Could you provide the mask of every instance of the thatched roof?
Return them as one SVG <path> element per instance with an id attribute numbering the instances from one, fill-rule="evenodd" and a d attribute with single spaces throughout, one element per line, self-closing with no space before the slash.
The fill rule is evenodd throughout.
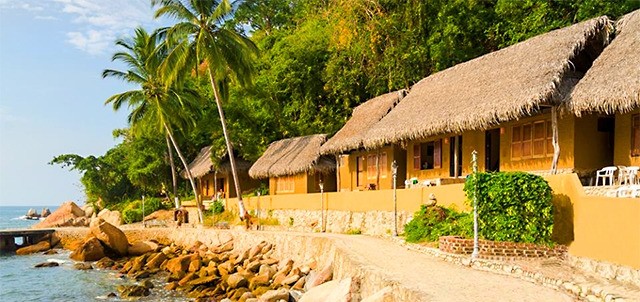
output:
<path id="1" fill-rule="evenodd" d="M 374 98 L 363 103 L 356 107 L 353 111 L 352 116 L 342 128 L 330 139 L 321 146 L 320 153 L 325 155 L 332 154 L 339 154 L 351 150 L 357 149 L 363 146 L 362 142 L 366 136 L 366 132 L 376 123 L 379 121 L 405 97 L 406 90 L 391 92 Z"/>
<path id="2" fill-rule="evenodd" d="M 601 112 L 609 114 L 616 112 L 626 112 L 637 108 L 640 104 L 640 9 L 623 16 L 618 22 L 616 36 L 595 61 L 582 79 L 575 87 L 567 102 L 569 110 L 579 116 L 584 112 Z"/>
<path id="3" fill-rule="evenodd" d="M 326 141 L 326 134 L 317 134 L 308 136 L 285 139 L 273 142 L 249 170 L 249 175 L 256 179 L 289 175 L 293 175 L 305 172 L 310 172 L 327 173 L 335 169 L 335 162 L 331 159 L 327 157 L 321 157 L 319 152 L 321 145 Z"/>
<path id="4" fill-rule="evenodd" d="M 601 49 L 608 38 L 610 20 L 606 17 L 599 17 L 534 37 L 525 41 L 480 57 L 431 75 L 414 85 L 408 95 L 388 114 L 369 131 L 364 142 L 365 148 L 375 148 L 391 143 L 423 138 L 444 133 L 457 133 L 468 130 L 485 129 L 502 122 L 520 118 L 534 113 L 543 105 L 557 102 L 561 100 L 559 89 L 567 74 L 574 65 L 571 60 L 580 54 L 583 49 L 597 45 Z"/>
<path id="5" fill-rule="evenodd" d="M 221 173 L 226 173 L 231 171 L 231 167 L 229 158 L 226 154 L 222 156 L 218 169 L 215 168 L 211 153 L 212 149 L 212 146 L 207 146 L 202 148 L 195 158 L 188 166 L 194 178 L 199 178 L 207 174 L 216 170 Z M 238 170 L 242 171 L 246 171 L 251 167 L 251 163 L 241 158 L 236 157 L 236 165 Z M 184 178 L 188 178 L 186 171 L 183 171 L 179 174 Z"/>

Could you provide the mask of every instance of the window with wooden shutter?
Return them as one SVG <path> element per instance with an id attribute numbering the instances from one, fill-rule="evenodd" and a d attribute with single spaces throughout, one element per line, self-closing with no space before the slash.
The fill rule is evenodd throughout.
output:
<path id="1" fill-rule="evenodd" d="M 532 133 L 533 125 L 531 124 L 526 124 L 522 126 L 522 157 L 524 158 L 528 158 L 532 157 L 532 149 L 533 137 Z"/>
<path id="2" fill-rule="evenodd" d="M 380 177 L 383 178 L 387 177 L 388 172 L 387 169 L 387 154 L 386 152 L 382 152 L 379 156 L 379 163 L 380 173 Z"/>
<path id="3" fill-rule="evenodd" d="M 367 179 L 375 179 L 377 174 L 376 163 L 377 165 L 377 157 L 375 154 L 371 154 L 367 156 L 366 166 L 367 164 Z"/>
<path id="4" fill-rule="evenodd" d="M 442 140 L 438 140 L 434 142 L 434 156 L 433 154 L 434 159 L 434 163 L 433 165 L 434 169 L 437 169 L 442 167 Z"/>
<path id="5" fill-rule="evenodd" d="M 415 143 L 413 147 L 413 166 L 414 170 L 421 170 L 421 147 L 419 143 Z"/>
<path id="6" fill-rule="evenodd" d="M 513 126 L 512 129 L 511 153 L 511 155 L 512 160 L 517 160 L 521 158 L 522 156 L 522 127 L 520 126 Z"/>
<path id="7" fill-rule="evenodd" d="M 540 121 L 533 124 L 533 157 L 540 158 L 538 157 L 543 157 L 546 155 L 547 133 L 545 127 L 545 121 Z"/>
<path id="8" fill-rule="evenodd" d="M 640 156 L 640 114 L 636 114 L 632 116 L 631 143 L 631 156 Z"/>
<path id="9" fill-rule="evenodd" d="M 546 121 L 546 155 L 551 157 L 554 153 L 553 140 L 553 132 L 552 125 L 551 121 Z"/>

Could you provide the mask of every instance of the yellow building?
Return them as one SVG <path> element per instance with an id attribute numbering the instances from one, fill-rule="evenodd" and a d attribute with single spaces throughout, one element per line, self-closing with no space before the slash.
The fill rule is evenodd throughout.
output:
<path id="1" fill-rule="evenodd" d="M 582 80 L 578 83 L 568 99 L 567 106 L 571 112 L 579 116 L 587 114 L 600 114 L 609 116 L 615 134 L 612 139 L 611 150 L 611 161 L 612 165 L 635 166 L 640 166 L 640 50 L 640 10 L 636 10 L 620 19 L 617 24 L 616 36 L 595 61 Z"/>
<path id="2" fill-rule="evenodd" d="M 196 182 L 197 191 L 201 200 L 211 200 L 217 198 L 232 198 L 237 197 L 232 175 L 230 162 L 228 156 L 224 156 L 220 159 L 217 169 L 212 158 L 212 146 L 208 146 L 201 149 L 199 153 L 189 165 L 189 169 Z M 244 192 L 251 192 L 260 186 L 260 182 L 253 179 L 248 176 L 248 171 L 251 165 L 251 163 L 243 159 L 236 157 L 236 164 L 238 171 L 238 177 Z M 188 178 L 184 171 L 180 174 L 184 178 Z"/>
<path id="3" fill-rule="evenodd" d="M 610 20 L 603 16 L 534 37 L 525 41 L 433 74 L 415 84 L 407 95 L 398 105 L 367 132 L 363 144 L 366 149 L 372 150 L 393 144 L 405 145 L 407 158 L 406 163 L 406 178 L 422 184 L 442 184 L 460 182 L 471 172 L 471 156 L 473 151 L 477 151 L 479 171 L 532 171 L 548 173 L 577 171 L 586 175 L 610 163 L 607 147 L 613 129 L 608 118 L 590 114 L 580 118 L 561 111 L 565 96 L 590 67 L 594 59 L 601 53 L 609 38 Z M 559 151 L 555 172 L 552 168 L 554 154 L 554 129 L 557 129 L 557 140 Z"/>
<path id="4" fill-rule="evenodd" d="M 320 150 L 321 154 L 334 156 L 338 164 L 337 175 L 339 191 L 371 190 L 380 189 L 389 189 L 393 187 L 392 164 L 395 160 L 398 167 L 398 183 L 403 184 L 405 180 L 406 150 L 397 145 L 388 145 L 370 150 L 365 150 L 362 144 L 368 130 L 388 113 L 404 98 L 406 91 L 401 90 L 382 95 L 367 101 L 354 109 L 351 118 L 333 137 L 323 144 Z"/>
<path id="5" fill-rule="evenodd" d="M 321 146 L 326 141 L 326 135 L 321 134 L 285 139 L 273 142 L 249 170 L 249 175 L 255 179 L 269 179 L 269 189 L 270 195 L 313 193 L 320 192 L 320 184 L 322 184 L 325 192 L 336 191 L 335 161 L 330 157 L 320 155 L 319 151 Z"/>

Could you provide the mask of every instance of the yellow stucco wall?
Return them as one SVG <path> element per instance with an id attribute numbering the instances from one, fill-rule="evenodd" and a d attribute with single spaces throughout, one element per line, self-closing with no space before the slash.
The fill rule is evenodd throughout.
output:
<path id="1" fill-rule="evenodd" d="M 543 158 L 536 158 L 512 161 L 511 158 L 512 127 L 523 124 L 545 119 L 550 119 L 550 113 L 546 113 L 514 121 L 501 124 L 500 149 L 500 171 L 540 171 L 551 169 L 552 155 L 547 156 Z M 558 139 L 561 150 L 558 165 L 558 169 L 572 169 L 574 166 L 574 134 L 575 118 L 570 115 L 559 116 L 558 123 Z"/>
<path id="2" fill-rule="evenodd" d="M 404 151 L 399 146 L 391 145 L 379 149 L 366 151 L 354 151 L 347 156 L 343 156 L 340 171 L 340 191 L 347 191 L 364 190 L 367 184 L 375 184 L 377 189 L 391 189 L 393 184 L 391 169 L 391 165 L 394 159 L 403 167 L 406 162 L 406 157 Z M 386 165 L 380 168 L 381 171 L 386 171 L 386 176 L 382 175 L 378 180 L 377 175 L 367 175 L 367 156 L 378 154 L 378 152 L 384 152 L 388 155 Z M 359 187 L 357 183 L 357 169 L 356 171 L 357 159 L 360 156 L 364 156 L 364 177 Z M 405 173 L 400 167 L 398 170 L 398 183 L 403 183 Z"/>
<path id="3" fill-rule="evenodd" d="M 640 157 L 631 157 L 631 119 L 632 115 L 640 113 L 640 108 L 625 114 L 616 114 L 615 119 L 615 129 L 614 152 L 614 165 L 635 166 L 640 166 Z"/>
<path id="4" fill-rule="evenodd" d="M 586 115 L 579 118 L 575 118 L 575 158 L 574 162 L 576 171 L 594 171 L 603 167 L 608 166 L 613 164 L 613 148 L 611 134 L 604 132 L 598 131 L 598 115 Z"/>

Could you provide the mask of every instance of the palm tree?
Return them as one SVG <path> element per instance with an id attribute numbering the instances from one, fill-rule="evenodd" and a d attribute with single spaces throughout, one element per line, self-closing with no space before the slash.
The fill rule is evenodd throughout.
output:
<path id="1" fill-rule="evenodd" d="M 127 120 L 132 126 L 144 120 L 150 119 L 156 123 L 159 129 L 166 137 L 172 172 L 175 186 L 175 168 L 170 142 L 178 155 L 185 169 L 195 195 L 199 213 L 200 222 L 203 223 L 203 215 L 194 180 L 191 174 L 186 161 L 177 143 L 173 133 L 173 127 L 184 128 L 192 119 L 192 115 L 184 112 L 194 112 L 192 108 L 199 99 L 195 91 L 182 86 L 176 81 L 169 85 L 164 81 L 159 67 L 167 55 L 167 48 L 165 43 L 159 43 L 159 36 L 157 32 L 149 34 L 143 28 L 138 27 L 132 39 L 118 39 L 115 44 L 122 47 L 126 50 L 114 54 L 111 61 L 120 61 L 127 65 L 128 71 L 121 71 L 109 69 L 104 70 L 102 74 L 103 78 L 110 77 L 118 78 L 131 84 L 137 85 L 140 89 L 128 91 L 111 96 L 105 101 L 105 105 L 112 104 L 114 110 L 119 110 L 126 102 L 131 110 Z M 179 207 L 179 202 L 176 197 L 176 207 Z M 174 196 L 176 191 L 174 186 Z"/>
<path id="2" fill-rule="evenodd" d="M 246 213 L 243 202 L 233 149 L 229 136 L 221 100 L 226 96 L 221 95 L 221 91 L 226 91 L 229 79 L 235 79 L 242 86 L 250 83 L 254 72 L 253 60 L 257 51 L 255 44 L 243 35 L 233 30 L 224 27 L 224 22 L 230 18 L 233 12 L 232 7 L 228 0 L 152 0 L 152 5 L 160 4 L 160 8 L 155 12 L 155 17 L 168 16 L 177 19 L 178 23 L 167 30 L 167 39 L 175 41 L 176 45 L 170 52 L 162 67 L 168 73 L 167 82 L 175 81 L 184 71 L 198 70 L 197 66 L 205 66 L 214 95 L 230 161 L 235 187 L 237 193 L 240 218 L 244 220 Z"/>

